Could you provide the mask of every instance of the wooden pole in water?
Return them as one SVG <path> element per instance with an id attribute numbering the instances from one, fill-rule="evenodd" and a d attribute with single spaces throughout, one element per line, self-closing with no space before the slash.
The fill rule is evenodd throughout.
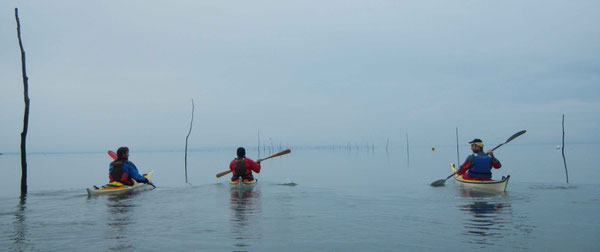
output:
<path id="1" fill-rule="evenodd" d="M 194 109 L 195 107 L 193 99 L 192 100 L 192 114 L 191 118 L 190 127 L 188 133 L 186 137 L 185 152 L 184 164 L 185 170 L 185 182 L 189 184 L 188 182 L 187 173 L 187 155 L 188 143 L 188 139 L 192 130 L 194 115 Z"/>
<path id="2" fill-rule="evenodd" d="M 26 149 L 26 138 L 28 130 L 28 126 L 29 110 L 30 100 L 28 94 L 28 78 L 26 72 L 26 62 L 25 53 L 22 42 L 21 38 L 20 21 L 18 15 L 18 8 L 15 8 L 15 15 L 17 26 L 17 32 L 21 55 L 22 69 L 22 74 L 24 90 L 24 96 L 25 108 L 23 124 L 23 130 L 21 134 L 21 146 L 20 144 L 21 154 L 22 175 L 21 182 L 21 196 L 26 195 L 27 193 L 27 172 Z"/>
<path id="3" fill-rule="evenodd" d="M 389 155 L 389 148 L 388 150 L 389 146 L 389 139 L 388 137 L 386 144 L 386 154 Z"/>
<path id="4" fill-rule="evenodd" d="M 460 161 L 459 148 L 458 133 L 458 127 L 456 127 L 456 139 L 457 155 L 457 165 L 460 165 Z"/>
<path id="5" fill-rule="evenodd" d="M 407 150 L 407 165 L 409 169 L 410 167 L 410 163 L 409 148 L 409 144 L 408 135 L 406 132 L 406 140 L 407 148 L 406 146 Z"/>
<path id="6" fill-rule="evenodd" d="M 565 153 L 564 155 L 565 139 L 564 121 L 564 113 L 562 116 L 562 152 L 563 161 L 565 169 L 566 179 L 567 184 L 569 183 L 568 174 L 567 166 L 566 162 Z"/>

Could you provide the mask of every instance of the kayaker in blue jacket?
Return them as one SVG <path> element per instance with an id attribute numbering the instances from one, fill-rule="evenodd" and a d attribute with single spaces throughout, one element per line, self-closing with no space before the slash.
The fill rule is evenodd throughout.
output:
<path id="1" fill-rule="evenodd" d="M 501 168 L 500 161 L 494 157 L 493 150 L 490 150 L 486 153 L 483 152 L 483 143 L 481 139 L 475 139 L 469 143 L 474 154 L 468 156 L 464 163 L 460 167 L 459 171 L 457 173 L 458 175 L 462 175 L 463 179 L 472 180 L 491 180 L 492 176 L 491 169 L 493 168 L 497 169 Z"/>
<path id="2" fill-rule="evenodd" d="M 117 159 L 110 163 L 109 170 L 109 176 L 110 182 L 116 181 L 125 184 L 129 185 L 133 185 L 133 178 L 139 183 L 143 183 L 152 184 L 152 182 L 148 179 L 139 174 L 137 167 L 130 161 L 128 160 L 129 154 L 129 149 L 126 147 L 120 147 L 117 151 Z"/>

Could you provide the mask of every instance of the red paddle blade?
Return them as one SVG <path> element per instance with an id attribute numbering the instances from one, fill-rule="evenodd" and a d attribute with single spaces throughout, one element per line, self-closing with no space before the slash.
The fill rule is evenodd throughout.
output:
<path id="1" fill-rule="evenodd" d="M 116 153 L 111 150 L 109 150 L 108 153 L 109 156 L 115 160 L 119 158 L 118 157 Z"/>

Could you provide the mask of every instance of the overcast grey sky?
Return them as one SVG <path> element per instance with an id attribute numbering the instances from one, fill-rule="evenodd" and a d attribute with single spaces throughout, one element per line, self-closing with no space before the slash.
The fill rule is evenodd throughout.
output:
<path id="1" fill-rule="evenodd" d="M 27 59 L 31 108 L 27 150 L 40 152 L 63 151 L 99 151 L 124 145 L 140 150 L 183 149 L 189 125 L 192 98 L 196 104 L 194 127 L 190 140 L 190 148 L 239 145 L 256 146 L 259 129 L 262 141 L 285 145 L 360 144 L 368 143 L 383 146 L 389 138 L 392 145 L 403 145 L 406 133 L 414 144 L 438 145 L 455 143 L 455 127 L 459 128 L 461 142 L 477 137 L 495 146 L 522 128 L 529 131 L 518 143 L 560 143 L 562 114 L 566 115 L 567 140 L 573 142 L 600 142 L 600 1 L 309 1 L 62 1 L 11 1 L 0 2 L 0 152 L 18 152 L 23 114 L 23 90 L 14 9 L 18 7 Z"/>

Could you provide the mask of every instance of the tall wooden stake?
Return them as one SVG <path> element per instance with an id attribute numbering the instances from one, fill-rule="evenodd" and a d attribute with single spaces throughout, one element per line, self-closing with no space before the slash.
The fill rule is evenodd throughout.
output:
<path id="1" fill-rule="evenodd" d="M 29 109 L 30 101 L 28 94 L 28 78 L 26 72 L 26 62 L 25 53 L 22 42 L 21 38 L 20 23 L 18 15 L 18 8 L 15 8 L 15 15 L 17 26 L 17 32 L 18 38 L 21 54 L 22 68 L 22 72 L 24 91 L 24 96 L 25 108 L 23 124 L 23 130 L 21 134 L 21 143 L 20 147 L 21 151 L 22 176 L 21 181 L 21 196 L 27 194 L 27 172 L 26 149 L 26 139 L 28 128 Z"/>
<path id="2" fill-rule="evenodd" d="M 194 109 L 195 107 L 193 99 L 192 100 L 192 114 L 191 118 L 190 127 L 188 133 L 186 137 L 185 152 L 185 158 L 184 162 L 185 168 L 185 182 L 189 184 L 188 182 L 187 173 L 187 155 L 188 143 L 188 139 L 192 130 L 194 114 Z"/>
<path id="3" fill-rule="evenodd" d="M 460 160 L 459 149 L 458 134 L 458 129 L 456 126 L 456 139 L 457 155 L 457 165 L 460 165 Z"/>
<path id="4" fill-rule="evenodd" d="M 566 182 L 569 183 L 568 174 L 567 166 L 566 162 L 565 153 L 564 155 L 565 142 L 565 138 L 564 121 L 564 115 L 563 113 L 562 120 L 562 154 L 565 170 L 566 178 Z"/>
<path id="5" fill-rule="evenodd" d="M 409 144 L 408 135 L 406 132 L 406 140 L 407 148 L 406 146 L 407 150 L 407 165 L 409 169 L 410 167 L 410 163 L 409 148 Z"/>

